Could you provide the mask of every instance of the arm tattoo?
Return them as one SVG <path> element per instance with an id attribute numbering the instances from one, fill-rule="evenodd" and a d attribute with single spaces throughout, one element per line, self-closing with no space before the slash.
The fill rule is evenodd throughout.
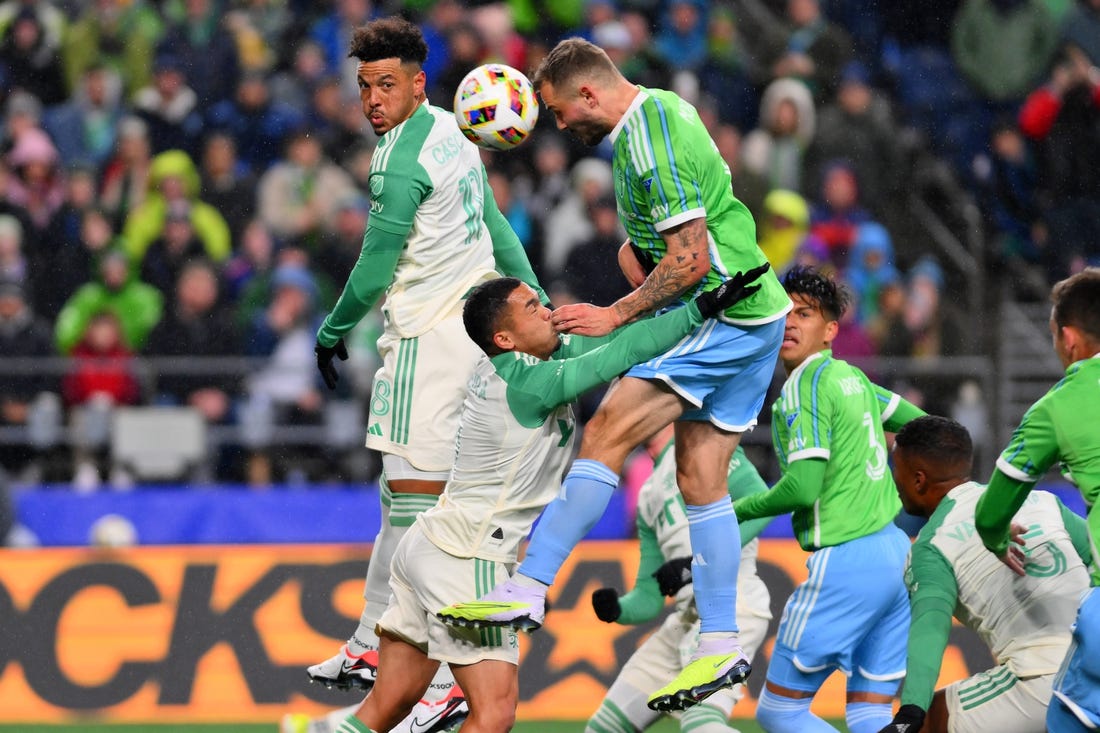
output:
<path id="1" fill-rule="evenodd" d="M 638 289 L 618 301 L 612 306 L 625 323 L 675 300 L 687 290 L 705 277 L 710 268 L 708 234 L 705 218 L 700 216 L 663 233 L 667 246 L 667 253 Z"/>

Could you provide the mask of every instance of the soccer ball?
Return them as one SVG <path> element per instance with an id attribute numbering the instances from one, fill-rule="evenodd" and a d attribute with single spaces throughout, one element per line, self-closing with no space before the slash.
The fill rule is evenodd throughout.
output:
<path id="1" fill-rule="evenodd" d="M 530 135 L 538 119 L 538 105 L 531 82 L 522 72 L 503 64 L 491 63 L 477 67 L 467 74 L 459 85 L 454 98 L 454 111 L 460 129 L 466 137 L 479 146 L 490 149 L 507 150 L 516 147 Z"/>

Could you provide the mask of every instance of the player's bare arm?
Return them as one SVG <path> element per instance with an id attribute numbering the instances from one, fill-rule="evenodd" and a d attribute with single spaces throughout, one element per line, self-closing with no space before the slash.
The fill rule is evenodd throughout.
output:
<path id="1" fill-rule="evenodd" d="M 667 247 L 667 253 L 636 290 L 605 308 L 584 304 L 562 306 L 553 312 L 552 322 L 558 331 L 588 336 L 605 335 L 616 328 L 675 300 L 689 288 L 704 278 L 710 267 L 707 227 L 705 217 L 698 217 L 663 232 Z"/>

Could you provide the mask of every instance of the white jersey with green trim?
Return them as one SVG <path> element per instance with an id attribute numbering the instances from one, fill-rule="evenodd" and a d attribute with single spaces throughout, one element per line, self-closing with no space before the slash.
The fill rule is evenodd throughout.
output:
<path id="1" fill-rule="evenodd" d="M 506 563 L 516 562 L 520 542 L 526 538 L 542 509 L 558 495 L 562 479 L 571 457 L 575 426 L 572 410 L 568 404 L 557 407 L 537 427 L 526 427 L 517 420 L 509 404 L 506 383 L 488 358 L 481 358 L 469 383 L 456 440 L 456 456 L 451 476 L 436 506 L 420 515 L 417 520 L 427 537 L 442 550 L 459 557 L 474 557 Z M 537 357 L 516 353 L 514 359 L 539 364 Z"/>
<path id="2" fill-rule="evenodd" d="M 1064 658 L 1078 601 L 1089 584 L 1089 576 L 1067 532 L 1058 501 L 1051 493 L 1033 491 L 1013 520 L 1027 528 L 1024 538 L 1028 559 L 1025 577 L 1015 575 L 984 547 L 974 527 L 974 510 L 986 487 L 973 481 L 952 489 L 943 500 L 943 504 L 919 534 L 909 559 L 912 566 L 921 563 L 924 570 L 917 575 L 934 584 L 941 573 L 951 572 L 955 578 L 945 577 L 945 593 L 957 585 L 954 616 L 977 633 L 988 645 L 997 663 L 1007 665 L 1018 678 L 1055 673 Z M 914 587 L 913 568 L 907 566 L 906 579 L 912 593 L 933 590 Z M 938 570 L 937 554 L 946 564 L 946 569 Z"/>
<path id="3" fill-rule="evenodd" d="M 450 312 L 472 286 L 496 275 L 493 244 L 484 222 L 485 173 L 477 147 L 462 135 L 451 112 L 424 103 L 405 121 L 382 136 L 373 154 L 368 182 L 371 203 L 370 226 L 397 233 L 409 232 L 383 306 L 388 328 L 405 338 L 419 336 Z"/>

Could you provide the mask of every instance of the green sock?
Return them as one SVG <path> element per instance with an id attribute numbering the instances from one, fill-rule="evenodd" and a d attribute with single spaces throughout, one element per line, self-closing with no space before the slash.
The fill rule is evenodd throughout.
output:
<path id="1" fill-rule="evenodd" d="M 339 726 L 336 730 L 336 733 L 376 733 L 369 728 L 361 721 L 353 715 L 349 715 Z"/>

